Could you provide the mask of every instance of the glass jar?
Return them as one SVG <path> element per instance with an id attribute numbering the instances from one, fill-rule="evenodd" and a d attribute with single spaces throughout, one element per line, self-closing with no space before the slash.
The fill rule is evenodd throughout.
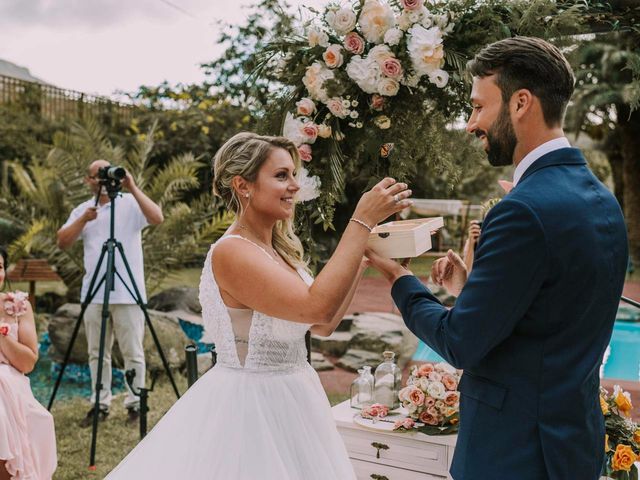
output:
<path id="1" fill-rule="evenodd" d="M 373 385 L 372 376 L 370 372 L 370 366 L 368 369 L 364 368 L 358 369 L 359 376 L 352 382 L 350 390 L 350 406 L 353 408 L 361 409 L 372 404 L 373 402 Z"/>
<path id="2" fill-rule="evenodd" d="M 367 365 L 366 365 L 361 368 L 366 372 L 364 374 L 367 379 L 369 379 L 371 385 L 372 393 L 372 397 L 371 401 L 373 404 L 373 391 L 375 383 L 374 377 L 372 371 L 372 367 Z"/>
<path id="3" fill-rule="evenodd" d="M 401 378 L 402 374 L 399 368 L 395 363 L 395 353 L 391 351 L 385 351 L 383 354 L 383 362 L 376 368 L 374 376 L 374 402 L 385 405 L 391 409 L 399 407 L 398 393 L 401 385 Z"/>

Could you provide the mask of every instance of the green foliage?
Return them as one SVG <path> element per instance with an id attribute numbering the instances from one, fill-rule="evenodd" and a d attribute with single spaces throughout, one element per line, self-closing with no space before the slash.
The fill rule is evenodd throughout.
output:
<path id="1" fill-rule="evenodd" d="M 150 291 L 173 269 L 202 259 L 210 243 L 225 230 L 231 221 L 227 215 L 213 215 L 218 207 L 210 194 L 205 194 L 188 204 L 182 198 L 199 185 L 197 174 L 202 165 L 189 153 L 174 157 L 163 167 L 150 165 L 155 125 L 128 149 L 111 143 L 104 128 L 93 121 L 83 125 L 75 124 L 68 134 L 56 134 L 53 148 L 44 159 L 36 159 L 27 168 L 15 161 L 10 164 L 11 189 L 2 191 L 0 195 L 0 217 L 20 230 L 20 236 L 10 244 L 11 256 L 16 259 L 26 256 L 45 257 L 55 266 L 70 290 L 76 292 L 83 274 L 81 245 L 77 242 L 70 249 L 62 251 L 56 247 L 56 232 L 66 220 L 72 208 L 87 199 L 88 193 L 83 181 L 87 165 L 94 159 L 102 158 L 116 165 L 125 166 L 132 174 L 138 186 L 163 208 L 165 219 L 163 224 L 145 229 L 143 235 L 146 281 Z"/>

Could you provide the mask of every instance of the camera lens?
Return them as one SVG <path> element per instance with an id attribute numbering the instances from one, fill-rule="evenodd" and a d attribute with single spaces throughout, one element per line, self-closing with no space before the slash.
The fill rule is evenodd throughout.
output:
<path id="1" fill-rule="evenodd" d="M 113 167 L 109 167 L 107 171 L 107 176 L 112 179 L 117 180 L 122 180 L 126 175 L 126 170 L 122 167 L 115 166 Z"/>

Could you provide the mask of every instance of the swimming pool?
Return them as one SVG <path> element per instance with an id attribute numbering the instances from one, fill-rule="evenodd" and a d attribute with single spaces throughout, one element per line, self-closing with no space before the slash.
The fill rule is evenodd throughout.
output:
<path id="1" fill-rule="evenodd" d="M 609 354 L 605 356 L 604 373 L 603 378 L 636 381 L 640 380 L 640 322 L 635 322 L 616 320 L 610 344 Z M 444 360 L 421 340 L 412 359 L 418 361 L 439 362 Z M 636 308 L 621 306 L 617 318 L 622 319 L 638 318 L 640 314 Z"/>

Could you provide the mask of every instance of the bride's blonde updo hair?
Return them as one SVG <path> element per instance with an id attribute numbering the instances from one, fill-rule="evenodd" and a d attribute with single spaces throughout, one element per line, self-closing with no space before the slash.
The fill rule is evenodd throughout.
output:
<path id="1" fill-rule="evenodd" d="M 242 215 L 242 205 L 235 190 L 232 185 L 232 181 L 235 176 L 239 176 L 252 183 L 257 180 L 259 170 L 275 148 L 281 148 L 287 151 L 291 156 L 297 170 L 301 163 L 297 147 L 286 137 L 263 136 L 248 132 L 241 132 L 232 137 L 218 150 L 213 159 L 212 173 L 213 177 L 213 194 L 223 199 L 228 209 L 238 217 Z M 293 268 L 301 267 L 307 270 L 307 264 L 304 260 L 302 244 L 293 231 L 293 217 L 285 220 L 278 220 L 273 229 L 272 235 L 273 247 L 282 258 Z"/>

